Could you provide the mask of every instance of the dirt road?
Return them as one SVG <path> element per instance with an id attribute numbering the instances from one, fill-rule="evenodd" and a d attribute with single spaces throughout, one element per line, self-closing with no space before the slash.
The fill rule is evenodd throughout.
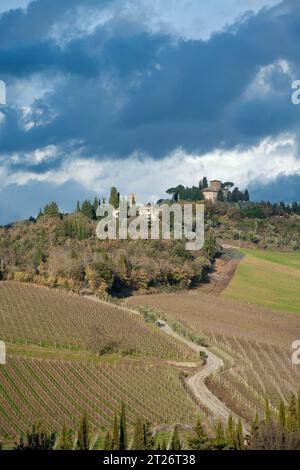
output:
<path id="1" fill-rule="evenodd" d="M 240 417 L 231 410 L 209 390 L 206 384 L 206 379 L 212 374 L 216 372 L 223 367 L 223 361 L 218 357 L 206 348 L 198 345 L 187 340 L 175 332 L 167 325 L 161 328 L 161 330 L 170 335 L 183 342 L 196 352 L 200 353 L 201 350 L 206 354 L 207 358 L 206 364 L 201 369 L 201 370 L 189 378 L 187 382 L 195 397 L 199 399 L 204 406 L 209 409 L 212 414 L 216 419 L 220 419 L 223 423 L 227 423 L 228 418 L 231 414 L 237 421 Z M 244 431 L 249 432 L 249 425 L 243 420 L 242 421 Z"/>
<path id="2" fill-rule="evenodd" d="M 232 415 L 237 420 L 240 418 L 231 410 L 217 397 L 210 391 L 206 384 L 206 379 L 212 374 L 216 372 L 223 367 L 223 361 L 205 347 L 200 346 L 186 339 L 182 336 L 175 332 L 166 324 L 160 328 L 163 332 L 175 338 L 186 345 L 194 351 L 198 353 L 203 350 L 207 357 L 206 363 L 199 371 L 188 379 L 187 383 L 195 397 L 209 410 L 216 420 L 220 419 L 223 423 L 227 422 L 229 416 Z M 125 303 L 121 308 L 125 309 L 134 314 L 141 315 L 139 311 L 132 308 L 126 308 Z M 248 432 L 249 426 L 242 419 L 243 426 L 245 431 Z M 107 303 L 107 302 L 101 300 L 96 297 L 89 297 L 98 302 Z"/>

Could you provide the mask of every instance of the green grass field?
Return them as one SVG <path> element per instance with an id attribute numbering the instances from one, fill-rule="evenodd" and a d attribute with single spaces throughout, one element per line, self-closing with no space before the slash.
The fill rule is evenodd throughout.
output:
<path id="1" fill-rule="evenodd" d="M 254 250 L 242 249 L 245 256 L 239 265 L 234 276 L 229 285 L 224 291 L 222 295 L 225 297 L 247 302 L 273 309 L 285 310 L 296 313 L 300 313 L 300 253 L 287 253 L 271 251 Z"/>

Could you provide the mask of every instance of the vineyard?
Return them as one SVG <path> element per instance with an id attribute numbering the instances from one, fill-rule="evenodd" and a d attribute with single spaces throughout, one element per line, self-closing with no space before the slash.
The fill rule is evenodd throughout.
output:
<path id="1" fill-rule="evenodd" d="M 45 288 L 11 282 L 2 282 L 0 286 L 0 339 L 10 343 L 36 344 L 43 347 L 72 349 L 77 350 L 90 350 L 98 354 L 110 353 L 135 354 L 170 359 L 195 359 L 194 355 L 189 348 L 167 337 L 157 328 L 152 325 L 146 324 L 141 317 L 125 309 L 106 303 L 100 303 L 79 296 Z"/>
<path id="2" fill-rule="evenodd" d="M 281 400 L 287 403 L 291 393 L 296 393 L 300 384 L 300 372 L 298 367 L 292 364 L 290 351 L 278 346 L 266 343 L 253 342 L 240 338 L 212 334 L 209 340 L 218 356 L 223 358 L 225 368 L 209 379 L 209 387 L 232 408 L 235 409 L 247 419 L 253 418 L 253 414 L 257 414 L 262 417 L 264 413 L 266 395 L 270 401 L 270 405 L 275 415 L 278 414 L 278 408 Z"/>
<path id="3" fill-rule="evenodd" d="M 127 302 L 132 305 L 142 304 L 163 312 L 167 316 L 169 324 L 176 321 L 191 331 L 205 338 L 210 347 L 224 362 L 224 368 L 208 380 L 209 387 L 231 408 L 248 419 L 252 419 L 256 412 L 262 415 L 267 394 L 274 413 L 276 414 L 280 400 L 287 401 L 291 392 L 297 392 L 300 384 L 300 374 L 299 367 L 292 365 L 291 356 L 291 343 L 299 336 L 300 328 L 300 316 L 286 312 L 273 312 L 268 310 L 231 301 L 197 292 L 189 294 L 178 294 L 174 302 L 174 296 L 163 294 L 148 296 L 139 296 L 131 299 Z"/>
<path id="4" fill-rule="evenodd" d="M 13 438 L 21 432 L 26 432 L 36 420 L 43 420 L 55 430 L 60 430 L 65 421 L 73 430 L 77 429 L 79 420 L 85 410 L 90 417 L 94 429 L 111 429 L 115 411 L 120 409 L 122 400 L 126 405 L 130 426 L 138 415 L 156 424 L 191 423 L 194 419 L 196 411 L 180 384 L 179 370 L 173 367 L 142 364 L 93 364 L 82 361 L 71 362 L 65 361 L 31 359 L 9 355 L 6 367 L 0 367 L 0 409 L 1 415 L 0 436 L 5 439 Z"/>

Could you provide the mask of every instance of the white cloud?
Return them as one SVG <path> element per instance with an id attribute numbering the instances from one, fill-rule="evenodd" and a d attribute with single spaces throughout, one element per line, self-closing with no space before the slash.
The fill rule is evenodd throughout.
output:
<path id="1" fill-rule="evenodd" d="M 67 11 L 53 26 L 49 34 L 59 44 L 63 46 L 73 39 L 92 34 L 97 27 L 106 26 L 107 30 L 119 34 L 129 34 L 140 29 L 155 33 L 165 33 L 188 39 L 209 39 L 213 33 L 220 31 L 233 24 L 247 12 L 257 12 L 264 7 L 271 7 L 278 4 L 282 0 L 210 0 L 209 2 L 193 0 L 112 0 L 109 4 L 104 7 L 100 4 L 91 6 L 83 2 L 81 6 Z"/>
<path id="2" fill-rule="evenodd" d="M 1 0 L 0 7 L 0 14 L 6 11 L 17 8 L 26 8 L 29 3 L 32 0 Z"/>
<path id="3" fill-rule="evenodd" d="M 277 95 L 282 94 L 286 94 L 287 91 L 291 92 L 291 83 L 297 79 L 297 74 L 293 66 L 294 65 L 285 60 L 281 59 L 266 66 L 260 68 L 260 69 L 246 90 L 244 94 L 244 99 L 250 100 L 272 94 L 272 93 Z M 274 84 L 272 80 L 275 76 L 280 77 L 285 79 L 288 85 L 287 87 L 283 86 L 274 88 Z"/>
<path id="4" fill-rule="evenodd" d="M 165 196 L 165 190 L 171 186 L 175 186 L 179 184 L 189 185 L 197 185 L 201 177 L 206 176 L 210 179 L 216 178 L 225 181 L 232 181 L 242 189 L 253 183 L 257 185 L 265 185 L 275 180 L 280 176 L 300 175 L 300 161 L 297 157 L 297 148 L 295 138 L 290 135 L 283 135 L 276 139 L 269 138 L 264 140 L 257 146 L 246 149 L 237 149 L 229 151 L 218 150 L 201 156 L 188 154 L 180 148 L 161 160 L 156 160 L 150 157 L 145 157 L 135 154 L 124 160 L 104 159 L 100 161 L 95 158 L 88 160 L 74 154 L 63 162 L 59 169 L 37 174 L 33 172 L 19 171 L 9 174 L 5 171 L 4 158 L 2 162 L 2 178 L 0 173 L 0 189 L 11 184 L 25 185 L 32 181 L 36 181 L 55 184 L 60 186 L 72 181 L 79 185 L 92 194 L 107 194 L 111 186 L 117 185 L 122 194 L 136 193 L 140 202 L 155 201 L 159 198 Z M 50 146 L 28 155 L 25 159 L 34 164 L 54 158 L 58 150 L 55 146 Z"/>
<path id="5" fill-rule="evenodd" d="M 212 33 L 219 31 L 229 25 L 231 25 L 240 17 L 249 11 L 256 12 L 265 7 L 271 7 L 278 4 L 282 0 L 212 0 L 208 1 L 190 0 L 181 1 L 175 0 L 130 0 L 126 1 L 122 0 L 123 9 L 121 10 L 124 17 L 127 11 L 128 16 L 141 18 L 151 31 L 156 32 L 166 32 L 189 39 L 209 39 Z"/>

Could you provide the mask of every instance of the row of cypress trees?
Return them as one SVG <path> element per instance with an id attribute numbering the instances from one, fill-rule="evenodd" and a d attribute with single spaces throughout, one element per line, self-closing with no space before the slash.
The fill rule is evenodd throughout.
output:
<path id="1" fill-rule="evenodd" d="M 278 449 L 291 448 L 299 448 L 300 444 L 300 389 L 297 396 L 291 393 L 288 403 L 280 402 L 278 413 L 274 412 L 267 397 L 265 403 L 265 416 L 261 420 L 257 414 L 252 423 L 250 434 L 245 437 L 241 419 L 237 423 L 231 415 L 225 428 L 220 420 L 216 423 L 213 437 L 208 436 L 202 423 L 200 416 L 197 417 L 192 436 L 187 441 L 188 448 L 194 450 L 242 450 L 246 448 L 268 448 L 272 447 Z M 103 444 L 99 438 L 93 438 L 88 417 L 86 413 L 82 416 L 77 434 L 64 424 L 58 438 L 55 434 L 40 423 L 35 424 L 25 438 L 21 436 L 19 442 L 15 444 L 14 450 L 47 450 L 51 449 L 66 450 L 76 449 L 85 451 L 90 449 L 119 450 L 155 450 L 155 444 L 151 423 L 137 416 L 134 426 L 132 437 L 130 443 L 128 437 L 125 403 L 122 403 L 119 417 L 116 412 L 112 430 L 107 432 Z M 156 446 L 157 450 L 181 450 L 183 446 L 179 433 L 179 429 L 176 424 L 168 443 L 164 441 Z"/>

